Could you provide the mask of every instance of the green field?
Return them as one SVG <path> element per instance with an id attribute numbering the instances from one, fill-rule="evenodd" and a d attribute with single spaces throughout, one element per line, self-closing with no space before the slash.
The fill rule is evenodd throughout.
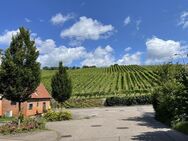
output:
<path id="1" fill-rule="evenodd" d="M 105 68 L 88 68 L 73 70 L 68 70 L 69 76 L 70 76 L 72 80 L 73 90 L 72 98 L 104 98 L 116 95 L 116 96 L 120 96 L 134 94 L 143 94 L 150 93 L 151 89 L 158 85 L 158 77 L 156 74 L 146 67 L 142 67 L 137 65 L 124 66 L 114 65 L 113 66 Z M 43 70 L 42 73 L 42 81 L 49 91 L 51 91 L 51 89 L 50 82 L 52 77 L 55 73 L 57 71 L 53 70 Z"/>

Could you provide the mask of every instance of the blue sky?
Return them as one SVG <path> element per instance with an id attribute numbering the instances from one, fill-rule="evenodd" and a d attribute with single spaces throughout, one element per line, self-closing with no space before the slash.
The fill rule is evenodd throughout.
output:
<path id="1" fill-rule="evenodd" d="M 134 64 L 156 64 L 165 62 L 171 60 L 182 63 L 183 57 L 186 63 L 188 62 L 186 57 L 188 42 L 188 0 L 154 0 L 144 0 L 140 1 L 136 0 L 39 0 L 41 1 L 33 0 L 13 0 L 15 1 L 7 0 L 5 1 L 1 1 L 0 8 L 1 9 L 0 16 L 1 21 L 0 28 L 0 48 L 5 49 L 10 43 L 11 36 L 15 34 L 20 26 L 24 26 L 30 30 L 32 36 L 36 41 L 36 45 L 40 53 L 39 60 L 43 66 L 56 66 L 58 61 L 62 61 L 69 66 L 93 65 L 100 66 L 108 66 L 115 63 L 123 65 Z M 174 54 L 181 54 L 175 56 Z"/>

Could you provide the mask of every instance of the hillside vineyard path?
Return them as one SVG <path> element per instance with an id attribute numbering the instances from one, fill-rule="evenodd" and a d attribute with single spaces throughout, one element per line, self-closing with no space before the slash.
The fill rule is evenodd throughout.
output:
<path id="1" fill-rule="evenodd" d="M 101 108 L 75 109 L 71 109 L 73 116 L 74 120 L 58 122 L 49 122 L 46 127 L 51 130 L 22 135 L 12 136 L 1 136 L 0 141 L 43 141 L 41 140 L 50 141 L 188 141 L 188 136 L 181 133 L 173 130 L 162 124 L 154 119 L 154 113 L 153 109 L 151 105 L 141 106 L 119 107 Z"/>

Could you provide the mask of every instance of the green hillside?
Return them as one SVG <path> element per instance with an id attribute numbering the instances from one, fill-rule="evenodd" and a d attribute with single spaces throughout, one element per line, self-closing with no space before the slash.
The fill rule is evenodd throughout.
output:
<path id="1" fill-rule="evenodd" d="M 98 98 L 109 97 L 115 95 L 121 95 L 138 94 L 149 93 L 151 89 L 157 85 L 158 83 L 158 76 L 147 68 L 135 65 L 125 66 L 113 65 L 113 66 L 106 68 L 88 68 L 73 70 L 68 70 L 68 72 L 72 80 L 73 86 L 73 94 L 72 98 Z M 42 81 L 49 91 L 51 90 L 50 84 L 51 78 L 55 73 L 55 70 L 43 70 L 42 73 Z"/>

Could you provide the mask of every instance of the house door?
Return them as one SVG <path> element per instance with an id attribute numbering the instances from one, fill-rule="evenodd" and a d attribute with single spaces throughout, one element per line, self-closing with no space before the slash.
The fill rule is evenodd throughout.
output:
<path id="1" fill-rule="evenodd" d="M 46 102 L 43 102 L 43 112 L 46 112 L 47 108 L 46 110 Z"/>

